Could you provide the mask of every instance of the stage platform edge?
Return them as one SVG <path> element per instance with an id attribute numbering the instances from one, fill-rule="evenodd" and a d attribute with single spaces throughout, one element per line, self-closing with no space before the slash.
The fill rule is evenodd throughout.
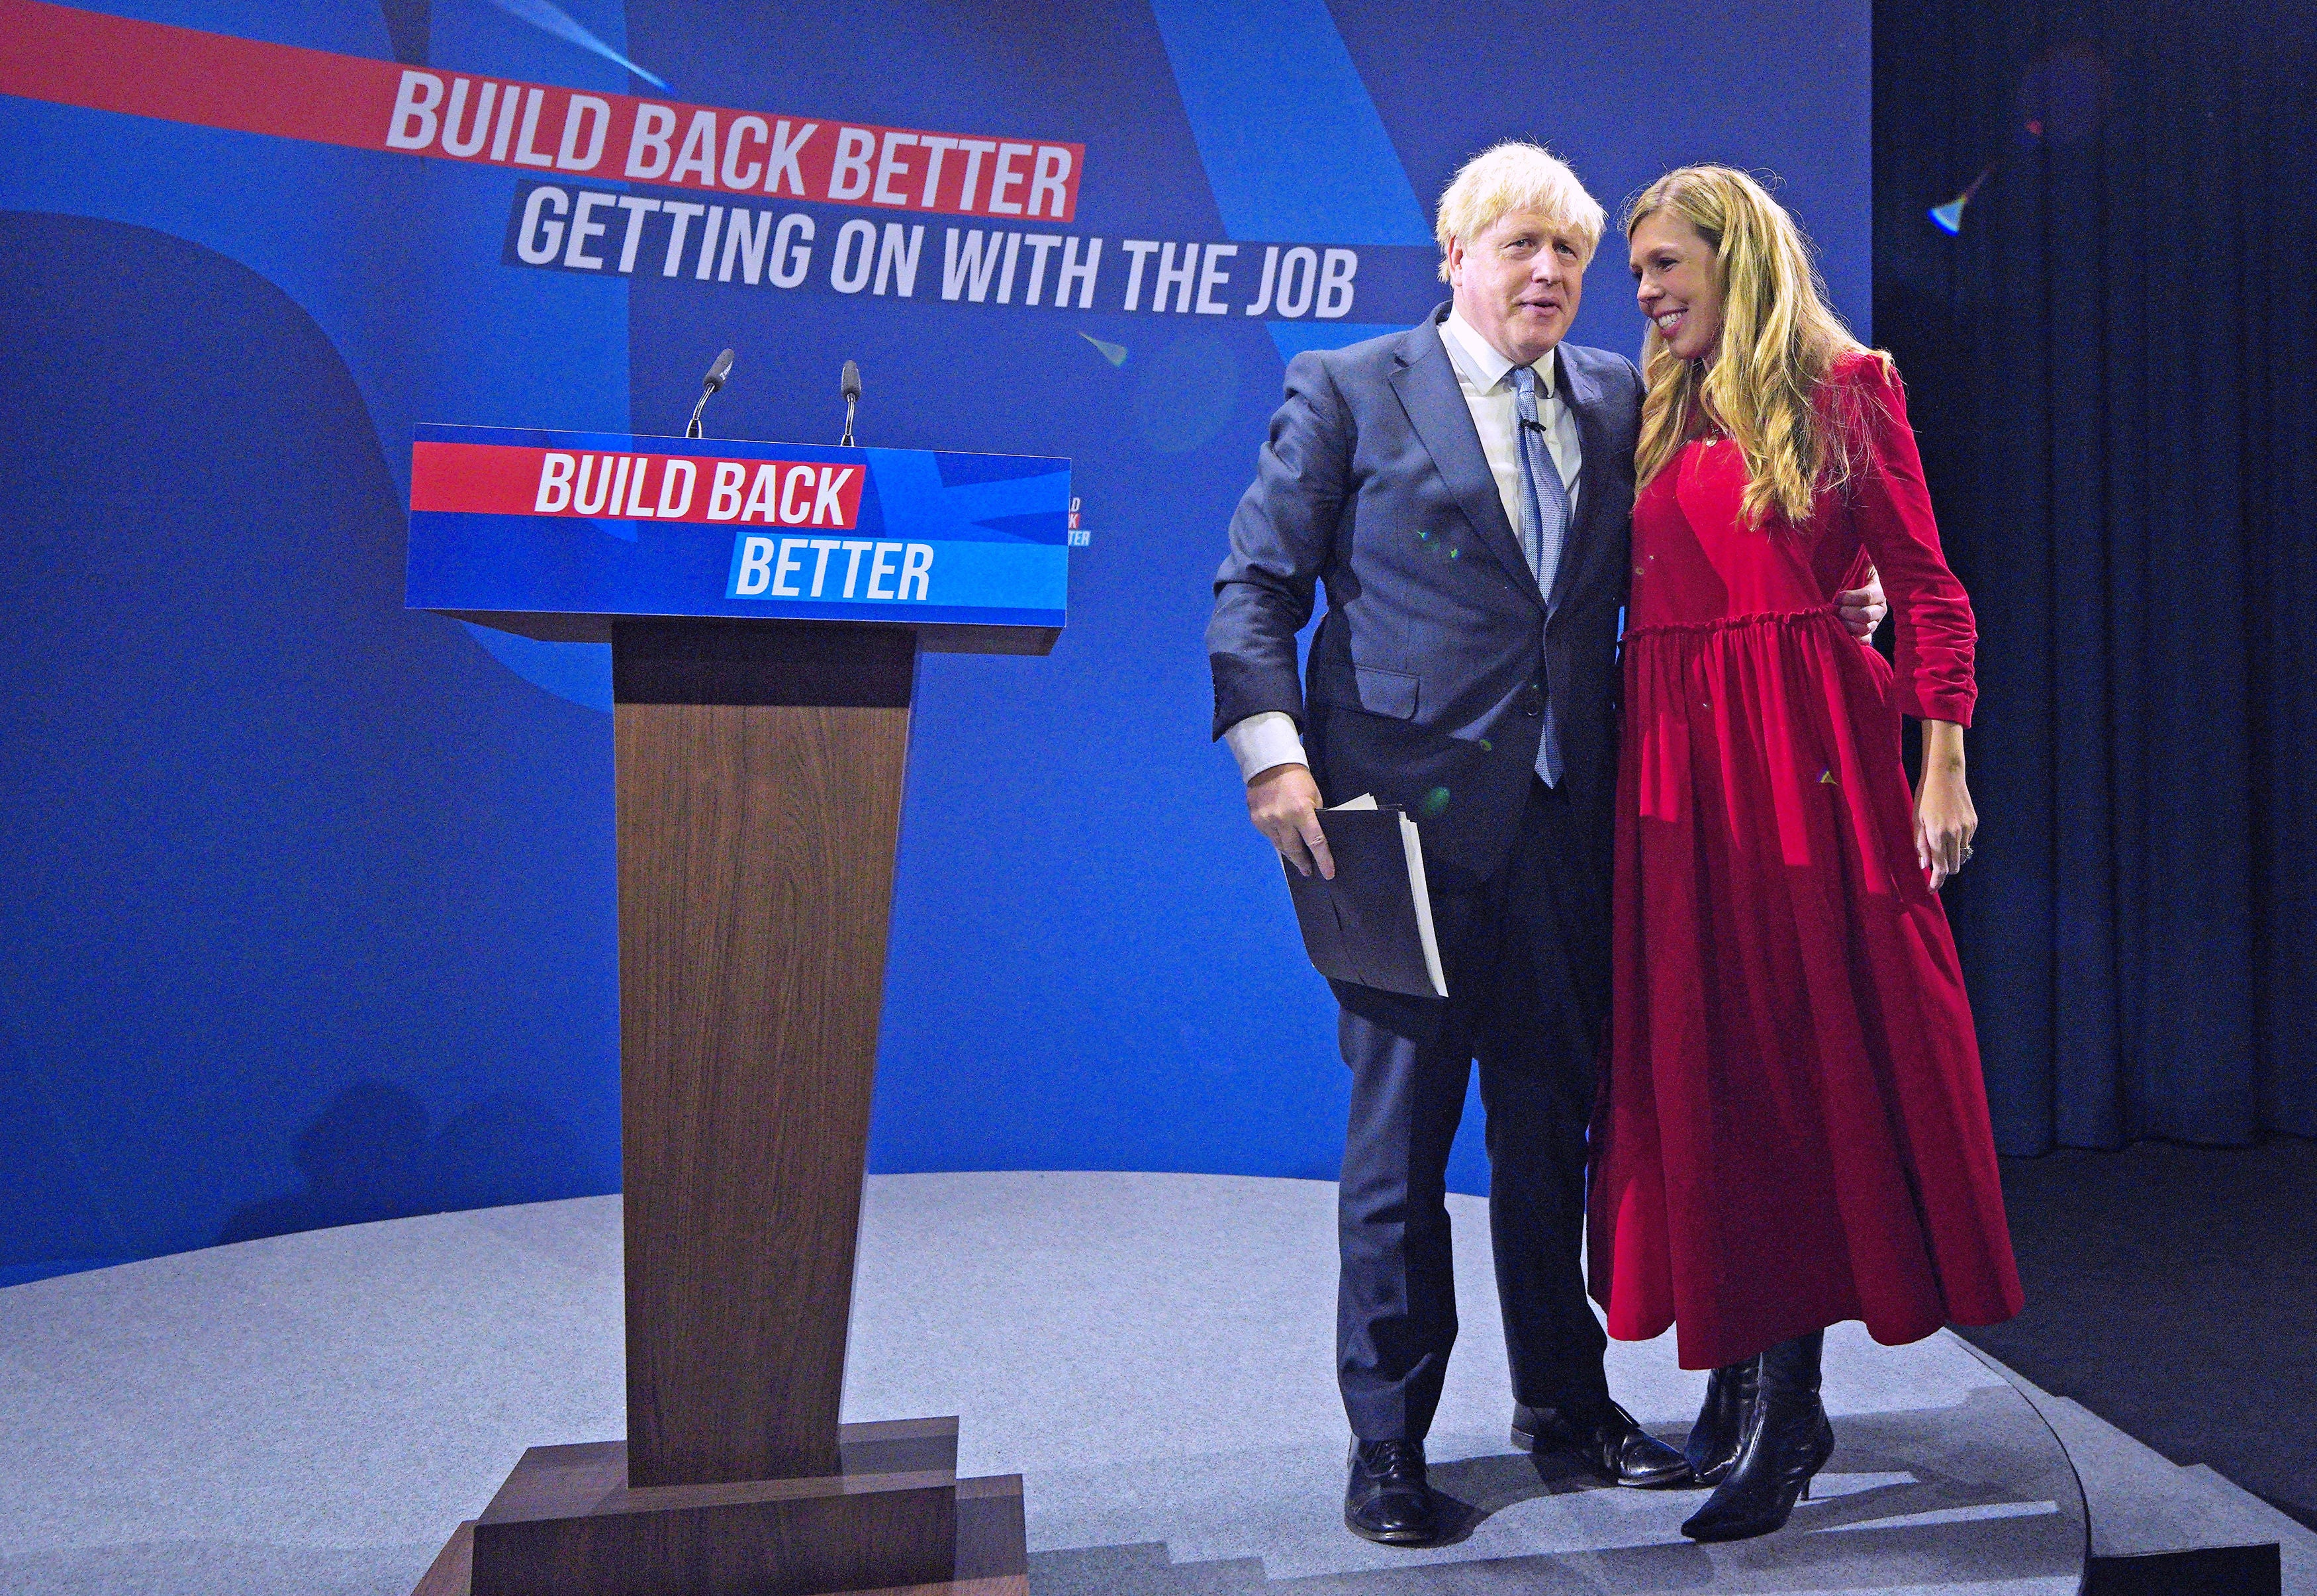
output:
<path id="1" fill-rule="evenodd" d="M 1334 1187 L 1325 1182 L 1176 1175 L 1016 1173 L 872 1177 L 843 1413 L 855 1422 L 929 1412 L 961 1415 L 960 1473 L 1021 1478 L 1017 1532 L 1027 1572 L 957 1569 L 975 1596 L 1427 1596 L 1433 1592 L 1923 1591 L 2061 1596 L 2186 1550 L 2230 1552 L 2240 1582 L 2262 1546 L 2278 1547 L 2279 1590 L 2317 1595 L 2317 1538 L 2208 1471 L 2182 1470 L 1943 1334 L 1907 1349 L 1877 1348 L 1852 1325 L 1829 1332 L 1827 1387 L 1839 1446 L 1815 1499 L 1776 1537 L 1710 1548 L 1678 1537 L 1695 1494 L 1606 1491 L 1514 1452 L 1482 1200 L 1452 1198 L 1462 1333 L 1431 1442 L 1435 1478 L 1461 1514 L 1449 1544 L 1416 1552 L 1369 1546 L 1340 1528 L 1344 1423 L 1332 1383 Z M 440 1595 L 460 1588 L 460 1522 L 478 1517 L 527 1446 L 614 1440 L 624 1431 L 619 1199 L 608 1197 L 433 1216 L 279 1237 L 0 1289 L 0 1399 L 17 1418 L 0 1432 L 0 1584 L 16 1596 L 80 1596 L 144 1587 L 186 1596 Z M 1611 1347 L 1612 1385 L 1647 1426 L 1678 1441 L 1703 1381 L 1675 1367 L 1668 1340 Z M 2140 1524 L 2136 1539 L 2101 1536 L 2103 1511 Z"/>

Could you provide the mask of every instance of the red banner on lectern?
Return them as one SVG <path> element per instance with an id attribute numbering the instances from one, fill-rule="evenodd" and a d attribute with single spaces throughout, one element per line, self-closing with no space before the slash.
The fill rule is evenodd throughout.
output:
<path id="1" fill-rule="evenodd" d="M 864 472 L 853 464 L 537 448 L 420 440 L 414 446 L 410 507 L 414 512 L 670 521 L 851 530 L 857 526 Z"/>

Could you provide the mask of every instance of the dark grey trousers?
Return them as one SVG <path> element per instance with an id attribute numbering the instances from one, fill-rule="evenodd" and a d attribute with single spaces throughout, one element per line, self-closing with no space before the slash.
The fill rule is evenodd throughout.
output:
<path id="1" fill-rule="evenodd" d="M 1532 1405 L 1586 1410 L 1608 1400 L 1602 1359 L 1606 1341 L 1586 1296 L 1580 1264 L 1588 1130 L 1608 998 L 1609 863 L 1597 827 L 1578 827 L 1566 797 L 1534 782 L 1516 843 L 1494 878 L 1471 887 L 1435 887 L 1432 905 L 1451 997 L 1422 1000 L 1338 983 L 1340 1046 L 1354 1080 L 1339 1200 L 1338 1373 L 1352 1430 L 1363 1440 L 1424 1439 L 1433 1420 L 1457 1327 L 1444 1172 L 1476 1060 L 1487 1121 L 1491 1239 L 1515 1400 Z"/>

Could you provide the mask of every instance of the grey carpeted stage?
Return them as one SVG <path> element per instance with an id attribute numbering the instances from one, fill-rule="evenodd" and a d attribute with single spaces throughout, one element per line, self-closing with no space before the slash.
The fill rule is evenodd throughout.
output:
<path id="1" fill-rule="evenodd" d="M 1431 1446 L 1435 1481 L 1463 1506 L 1454 1542 L 1418 1552 L 1371 1547 L 1340 1528 L 1344 1423 L 1331 1380 L 1334 1187 L 1317 1182 L 1121 1173 L 884 1176 L 870 1181 L 845 1407 L 848 1419 L 961 1415 L 961 1473 L 1025 1475 L 1033 1591 L 1040 1596 L 1214 1596 L 1284 1587 L 1299 1592 L 2077 1592 L 2087 1563 L 2085 1502 L 2066 1453 L 2024 1393 L 1952 1336 L 1883 1349 L 1849 1326 L 1829 1335 L 1828 1394 L 1840 1444 L 1812 1502 L 1781 1535 L 1724 1547 L 1693 1547 L 1676 1529 L 1700 1496 L 1606 1490 L 1514 1455 L 1482 1204 L 1454 1197 L 1463 1335 Z M 276 1238 L 0 1290 L 0 1588 L 13 1593 L 406 1596 L 456 1522 L 479 1511 L 525 1446 L 624 1433 L 616 1197 L 451 1215 Z M 1671 1341 L 1612 1348 L 1612 1381 L 1642 1421 L 1677 1441 L 1703 1383 L 1675 1367 Z"/>

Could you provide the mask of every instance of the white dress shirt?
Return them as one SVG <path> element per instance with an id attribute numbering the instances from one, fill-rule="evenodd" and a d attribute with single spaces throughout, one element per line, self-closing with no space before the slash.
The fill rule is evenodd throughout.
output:
<path id="1" fill-rule="evenodd" d="M 1516 407 L 1511 362 L 1487 342 L 1457 311 L 1453 310 L 1438 330 L 1475 426 L 1509 525 L 1521 533 L 1525 523 Z M 1557 358 L 1548 357 L 1537 363 L 1539 422 L 1544 431 L 1547 450 L 1566 485 L 1572 526 L 1580 489 L 1581 446 L 1576 415 L 1561 395 Z M 1224 738 L 1246 780 L 1278 765 L 1307 763 L 1293 717 L 1274 710 L 1249 716 L 1225 730 Z"/>

